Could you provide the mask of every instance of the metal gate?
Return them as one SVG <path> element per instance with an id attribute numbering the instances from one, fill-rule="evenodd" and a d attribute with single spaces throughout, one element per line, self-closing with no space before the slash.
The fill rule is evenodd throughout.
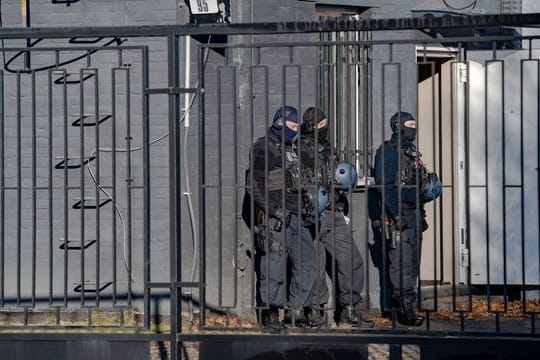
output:
<path id="1" fill-rule="evenodd" d="M 428 209 L 431 228 L 425 237 L 423 257 L 433 260 L 421 275 L 418 310 L 428 319 L 421 329 L 409 330 L 382 319 L 374 331 L 324 327 L 316 333 L 296 333 L 293 341 L 308 344 L 391 344 L 391 356 L 400 356 L 402 344 L 417 344 L 425 356 L 433 356 L 435 347 L 482 343 L 484 351 L 504 351 L 519 338 L 524 351 L 537 345 L 538 309 L 534 306 L 538 260 L 525 255 L 539 249 L 534 232 L 524 226 L 538 220 L 527 215 L 539 206 L 526 195 L 538 196 L 538 186 L 525 162 L 537 162 L 537 137 L 526 135 L 528 127 L 536 131 L 538 84 L 523 75 L 538 60 L 536 51 L 519 49 L 519 60 L 505 61 L 504 46 L 534 45 L 534 37 L 499 37 L 435 39 L 425 36 L 391 39 L 397 31 L 444 27 L 523 25 L 540 23 L 539 14 L 486 16 L 445 19 L 354 20 L 268 24 L 134 28 L 2 30 L 6 60 L 1 75 L 0 152 L 0 304 L 10 326 L 67 330 L 74 327 L 130 328 L 134 331 L 156 329 L 169 333 L 172 358 L 180 358 L 184 343 L 291 342 L 289 334 L 266 334 L 257 322 L 254 295 L 253 236 L 240 217 L 250 145 L 269 128 L 274 110 L 285 103 L 303 110 L 315 104 L 324 108 L 331 122 L 332 142 L 342 158 L 355 164 L 361 177 L 351 197 L 351 221 L 364 261 L 365 281 L 362 310 L 377 319 L 380 309 L 390 309 L 385 301 L 383 246 L 372 234 L 369 193 L 376 189 L 372 175 L 374 151 L 390 134 L 388 120 L 392 113 L 404 109 L 419 115 L 419 145 L 431 167 L 443 177 L 444 195 Z M 482 43 L 492 48 L 485 74 L 500 66 L 499 74 L 512 71 L 498 64 L 520 65 L 519 86 L 500 87 L 498 93 L 471 94 L 479 82 L 470 75 L 472 50 Z M 476 234 L 475 216 L 483 212 L 476 188 L 505 199 L 487 203 L 486 238 Z M 512 122 L 490 117 L 496 105 L 504 112 L 519 110 L 519 131 L 508 141 L 503 132 L 513 128 Z M 521 274 L 509 275 L 510 266 L 494 267 L 497 262 L 516 262 L 520 256 L 510 258 L 506 249 L 521 247 Z M 497 225 L 489 221 L 509 201 L 522 211 L 498 217 Z M 527 85 L 522 97 L 507 111 L 507 95 Z M 448 53 L 449 65 L 431 58 L 431 46 Z M 493 141 L 500 141 L 500 147 L 513 161 L 491 155 Z M 210 35 L 208 44 L 190 45 L 189 35 Z M 212 33 L 228 34 L 229 44 L 212 44 Z M 472 182 L 478 167 L 484 166 L 487 181 Z M 484 269 L 488 277 L 475 282 L 473 269 Z M 22 47 L 26 38 L 41 39 L 29 47 Z M 331 300 L 323 310 L 330 315 L 336 307 Z M 479 316 L 476 307 L 484 301 L 487 310 Z M 329 284 L 335 283 L 335 268 L 329 272 Z M 145 340 L 165 339 L 155 332 Z M 478 127 L 483 121 L 500 127 Z M 502 242 L 504 255 L 498 253 L 497 243 Z M 474 105 L 490 111 L 475 113 Z M 487 321 L 478 325 L 476 315 Z M 483 148 L 474 141 L 484 138 Z"/>

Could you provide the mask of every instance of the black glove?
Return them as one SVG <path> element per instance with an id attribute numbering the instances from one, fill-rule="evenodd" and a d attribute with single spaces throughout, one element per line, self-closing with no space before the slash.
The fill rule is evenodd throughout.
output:
<path id="1" fill-rule="evenodd" d="M 402 231 L 406 229 L 407 228 L 407 224 L 403 216 L 398 216 L 400 217 L 395 217 L 393 220 L 395 229 L 399 231 Z"/>

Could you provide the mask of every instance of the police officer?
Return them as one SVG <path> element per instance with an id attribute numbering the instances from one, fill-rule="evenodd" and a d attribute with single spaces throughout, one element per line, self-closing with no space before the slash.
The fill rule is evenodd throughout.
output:
<path id="1" fill-rule="evenodd" d="M 328 301 L 328 290 L 326 286 L 326 251 L 336 266 L 337 284 L 333 284 L 336 295 L 336 320 L 340 323 L 344 323 L 359 327 L 373 327 L 375 323 L 364 318 L 357 308 L 361 300 L 361 293 L 364 281 L 364 266 L 362 257 L 352 235 L 352 228 L 348 216 L 348 201 L 346 195 L 346 188 L 350 189 L 353 184 L 341 187 L 342 183 L 333 183 L 336 171 L 337 157 L 329 139 L 329 126 L 327 117 L 322 110 L 315 107 L 309 107 L 303 114 L 300 141 L 297 145 L 297 149 L 302 165 L 313 170 L 316 181 L 334 192 L 329 205 L 319 218 L 318 231 L 314 231 L 319 246 L 317 266 L 318 278 L 315 288 L 315 303 L 320 306 Z M 341 178 L 347 180 L 350 174 L 343 173 Z"/>
<path id="2" fill-rule="evenodd" d="M 298 185 L 300 177 L 296 155 L 292 150 L 291 145 L 298 132 L 298 111 L 292 106 L 282 106 L 275 112 L 272 125 L 268 130 L 266 135 L 256 141 L 251 149 L 250 167 L 246 176 L 246 185 L 254 204 L 253 211 L 254 219 L 252 229 L 255 233 L 256 262 L 255 267 L 257 274 L 257 305 L 263 307 L 262 316 L 263 326 L 275 329 L 283 326 L 279 319 L 279 309 L 287 306 L 307 312 L 311 308 L 315 278 L 314 258 L 315 250 L 313 239 L 301 216 L 302 202 L 302 192 Z M 318 326 L 305 318 L 300 318 L 295 325 L 302 327 L 313 327 Z M 288 275 L 290 276 L 290 287 L 286 287 Z M 287 262 L 291 273 L 287 275 Z"/>
<path id="3" fill-rule="evenodd" d="M 441 186 L 435 174 L 427 172 L 420 158 L 421 154 L 416 149 L 415 141 L 416 137 L 416 119 L 408 112 L 398 112 L 392 116 L 390 121 L 392 132 L 391 140 L 387 141 L 377 150 L 375 158 L 375 181 L 381 196 L 381 200 L 383 218 L 380 223 L 383 227 L 382 232 L 386 240 L 386 248 L 388 253 L 390 282 L 392 287 L 391 291 L 394 304 L 397 308 L 397 315 L 399 323 L 410 326 L 421 326 L 425 318 L 415 315 L 414 306 L 417 295 L 417 288 L 422 232 L 427 229 L 427 224 L 424 218 L 424 203 L 431 200 L 440 195 Z M 428 184 L 433 190 L 433 184 L 425 180 L 429 178 L 436 180 L 435 191 L 428 192 Z"/>

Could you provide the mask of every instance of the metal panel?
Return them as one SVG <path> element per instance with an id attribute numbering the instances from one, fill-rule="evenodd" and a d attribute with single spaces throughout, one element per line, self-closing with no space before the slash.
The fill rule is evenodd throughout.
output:
<path id="1" fill-rule="evenodd" d="M 469 52 L 471 96 L 469 122 L 471 137 L 469 143 L 471 148 L 469 164 L 470 174 L 471 248 L 472 284 L 523 284 L 530 285 L 539 284 L 538 241 L 538 190 L 537 157 L 538 81 L 538 52 L 521 51 Z"/>

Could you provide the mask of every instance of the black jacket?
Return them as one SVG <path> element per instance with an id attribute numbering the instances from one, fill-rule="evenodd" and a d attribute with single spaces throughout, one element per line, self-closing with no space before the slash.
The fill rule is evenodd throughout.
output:
<path id="1" fill-rule="evenodd" d="M 401 157 L 398 152 L 395 136 L 391 140 L 386 142 L 377 150 L 375 158 L 375 182 L 379 186 L 378 190 L 381 194 L 381 199 L 384 192 L 385 209 L 386 213 L 395 218 L 399 215 L 399 185 L 402 184 L 401 193 L 401 203 L 402 207 L 415 208 L 419 200 L 422 207 L 422 201 L 417 195 L 422 179 L 421 172 L 411 168 L 416 162 L 415 154 L 411 154 L 410 148 L 405 148 L 401 150 Z M 408 178 L 403 178 L 406 172 Z M 398 162 L 401 158 L 401 166 Z"/>
<path id="2" fill-rule="evenodd" d="M 311 182 L 322 185 L 331 191 L 334 177 L 335 166 L 339 160 L 333 147 L 329 141 L 324 137 L 317 138 L 317 144 L 312 136 L 302 136 L 295 149 L 297 152 L 303 167 L 308 168 L 303 173 L 315 174 L 315 179 Z M 349 205 L 345 194 L 337 189 L 335 189 L 333 197 L 330 198 L 334 205 L 334 210 L 339 210 L 347 214 Z"/>
<path id="3" fill-rule="evenodd" d="M 255 142 L 251 150 L 250 163 L 250 167 L 246 176 L 246 183 L 248 187 L 253 179 L 253 185 L 250 194 L 258 208 L 263 210 L 268 216 L 278 218 L 283 220 L 287 213 L 299 214 L 301 208 L 300 195 L 296 182 L 298 176 L 291 167 L 291 163 L 294 163 L 295 159 L 291 158 L 292 150 L 291 145 L 282 143 L 279 131 L 277 131 L 271 127 L 267 135 L 260 138 Z"/>

